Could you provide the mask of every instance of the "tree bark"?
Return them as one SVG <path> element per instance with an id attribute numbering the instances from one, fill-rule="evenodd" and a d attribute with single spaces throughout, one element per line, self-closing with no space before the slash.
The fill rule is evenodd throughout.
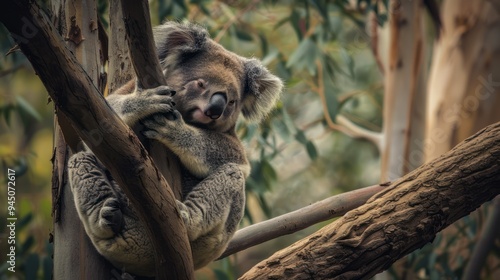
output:
<path id="1" fill-rule="evenodd" d="M 31 63 L 47 89 L 58 110 L 66 115 L 80 136 L 109 170 L 111 174 L 129 197 L 153 239 L 156 248 L 161 247 L 159 260 L 163 268 L 170 269 L 169 279 L 193 279 L 192 270 L 191 253 L 186 231 L 176 206 L 174 196 L 167 183 L 136 136 L 107 105 L 90 78 L 66 46 L 62 38 L 55 32 L 55 28 L 36 3 L 26 0 L 4 0 L 4 8 L 0 10 L 0 20 L 9 31 Z"/>
<path id="2" fill-rule="evenodd" d="M 134 78 L 134 69 L 130 58 L 128 44 L 128 37 L 126 36 L 125 27 L 123 19 L 123 14 L 121 4 L 121 0 L 109 0 L 109 7 L 110 31 L 110 49 L 112 50 L 109 54 L 109 82 L 108 93 L 112 93 L 125 84 Z"/>
<path id="3" fill-rule="evenodd" d="M 80 141 L 81 141 L 66 116 L 57 110 L 54 125 L 54 145 L 53 168 L 53 203 L 54 233 L 54 266 L 53 273 L 54 279 L 67 279 L 74 278 L 85 279 L 97 274 L 102 279 L 110 279 L 112 274 L 119 272 L 97 252 L 86 234 L 77 214 L 67 177 L 66 164 L 71 152 L 67 145 L 75 152 Z M 50 1 L 54 12 L 54 21 L 61 35 L 67 37 L 66 44 L 72 51 L 85 70 L 89 75 L 96 86 L 99 80 L 99 69 L 101 69 L 99 61 L 99 45 L 98 33 L 94 27 L 97 21 L 96 1 L 64 0 L 60 1 Z M 72 40 L 68 34 L 69 29 L 73 29 Z M 76 38 L 86 38 L 80 41 Z"/>
<path id="4" fill-rule="evenodd" d="M 152 33 L 151 23 L 149 16 L 149 7 L 147 1 L 127 1 L 121 0 L 125 28 L 127 35 L 131 59 L 133 65 L 140 85 L 143 89 L 155 88 L 161 85 L 166 85 L 166 80 L 160 66 Z M 181 200 L 182 196 L 182 192 L 180 163 L 178 157 L 159 142 L 147 139 L 142 139 L 142 142 L 150 154 L 153 158 L 156 165 L 169 184 L 173 192 L 176 199 Z"/>
<path id="5" fill-rule="evenodd" d="M 278 252 L 255 266 L 239 279 L 366 279 L 386 269 L 398 259 L 432 241 L 436 233 L 460 218 L 468 214 L 485 202 L 490 200 L 500 193 L 500 123 L 496 123 L 475 134 L 441 157 L 413 171 L 370 199 L 366 204 L 348 213 L 338 220 L 315 233 Z"/>
<path id="6" fill-rule="evenodd" d="M 166 79 L 160 66 L 153 36 L 151 23 L 149 13 L 149 5 L 147 0 L 142 0 L 132 1 L 122 0 L 121 3 L 124 23 L 128 40 L 128 44 L 131 60 L 135 70 L 138 86 L 144 89 L 151 89 L 162 85 L 166 85 Z M 156 165 L 166 180 L 173 194 L 175 199 L 181 199 L 182 193 L 182 188 L 180 175 L 181 171 L 178 157 L 169 150 L 162 144 L 156 141 L 151 141 L 147 139 L 142 140 L 148 151 L 152 156 Z M 190 279 L 194 278 L 194 273 L 192 256 L 190 247 L 187 248 L 187 253 L 182 254 L 182 263 L 173 268 L 163 265 L 170 257 L 164 255 L 163 238 L 155 238 L 154 233 L 150 236 L 155 244 L 155 266 L 157 279 L 171 279 L 173 275 L 183 278 L 185 277 Z M 187 232 L 183 224 L 183 232 Z M 185 272 L 185 276 L 181 275 Z"/>

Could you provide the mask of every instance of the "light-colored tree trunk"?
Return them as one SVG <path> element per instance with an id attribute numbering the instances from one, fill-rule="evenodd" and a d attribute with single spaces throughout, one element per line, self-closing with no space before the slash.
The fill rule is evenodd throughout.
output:
<path id="1" fill-rule="evenodd" d="M 78 138 L 64 115 L 60 112 L 56 112 L 53 167 L 54 168 L 53 187 L 55 200 L 54 206 L 54 279 L 110 279 L 113 274 L 113 267 L 101 256 L 97 252 L 88 238 L 80 221 L 74 205 L 73 196 L 69 186 L 66 170 L 66 162 L 71 153 L 70 149 L 66 145 L 66 141 L 73 149 L 77 148 Z M 98 33 L 96 1 L 66 0 L 52 1 L 52 9 L 54 13 L 54 19 L 61 35 L 65 38 L 68 46 L 73 52 L 82 66 L 97 86 L 100 76 L 101 65 L 99 55 L 100 48 Z M 114 271 L 115 277 L 119 275 L 119 271 Z"/>
<path id="2" fill-rule="evenodd" d="M 441 36 L 435 47 L 428 85 L 428 99 L 426 139 L 425 144 L 426 160 L 431 160 L 449 150 L 459 142 L 487 125 L 500 120 L 500 0 L 494 0 L 489 1 L 483 0 L 470 1 L 464 0 L 448 0 L 443 2 L 441 9 L 443 28 Z"/>
<path id="3" fill-rule="evenodd" d="M 426 161 L 430 161 L 449 150 L 459 142 L 487 125 L 500 120 L 500 43 L 500 0 L 487 1 L 445 0 L 441 8 L 441 16 L 443 24 L 441 35 L 435 46 L 428 87 L 428 102 L 427 113 L 428 125 L 426 129 L 425 150 Z M 500 221 L 495 213 L 500 213 L 500 198 L 496 198 L 497 203 L 491 205 L 487 222 L 483 224 L 483 229 L 478 232 L 478 241 L 473 252 L 461 252 L 465 258 L 470 256 L 469 262 L 464 272 L 463 279 L 481 279 L 481 268 L 488 263 L 487 256 L 493 246 L 495 238 L 490 236 L 498 236 Z M 443 232 L 445 238 L 457 235 L 456 230 L 451 228 Z M 455 244 L 462 244 L 470 240 L 458 240 Z M 498 260 L 493 263 L 489 263 L 490 268 L 498 265 Z M 452 247 L 447 250 L 456 250 Z"/>
<path id="4" fill-rule="evenodd" d="M 394 0 L 390 2 L 389 21 L 389 41 L 388 60 L 385 73 L 384 114 L 383 137 L 382 160 L 381 181 L 399 178 L 422 164 L 423 155 L 418 148 L 418 139 L 423 139 L 425 120 L 424 116 L 425 100 L 425 79 L 423 63 L 424 59 L 424 42 L 422 29 L 422 8 L 419 1 L 400 1 Z"/>

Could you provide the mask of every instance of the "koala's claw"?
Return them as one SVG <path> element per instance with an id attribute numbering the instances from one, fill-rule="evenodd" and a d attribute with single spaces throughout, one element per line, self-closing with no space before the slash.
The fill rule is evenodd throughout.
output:
<path id="1" fill-rule="evenodd" d="M 171 89 L 169 86 L 165 86 L 163 85 L 155 88 L 150 89 L 146 89 L 136 88 L 136 92 L 141 93 L 139 94 L 154 95 L 167 95 L 171 96 L 175 95 L 176 91 Z"/>
<path id="2" fill-rule="evenodd" d="M 100 211 L 100 215 L 101 223 L 103 227 L 109 227 L 114 234 L 118 234 L 122 230 L 124 223 L 123 214 L 120 208 L 120 202 L 115 198 L 109 198 L 104 202 L 103 206 Z"/>
<path id="3" fill-rule="evenodd" d="M 169 141 L 173 138 L 173 133 L 183 125 L 182 115 L 177 110 L 173 109 L 167 113 L 158 113 L 151 116 L 141 122 L 144 126 L 146 128 L 142 130 L 142 134 L 148 138 L 160 141 Z"/>

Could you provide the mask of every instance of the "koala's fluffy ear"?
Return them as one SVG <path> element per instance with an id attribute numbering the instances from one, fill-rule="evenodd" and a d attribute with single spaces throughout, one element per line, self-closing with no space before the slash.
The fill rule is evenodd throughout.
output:
<path id="1" fill-rule="evenodd" d="M 244 68 L 246 77 L 246 81 L 242 101 L 242 113 L 245 118 L 250 121 L 259 121 L 267 115 L 275 105 L 281 94 L 283 87 L 282 81 L 276 76 L 272 74 L 263 66 L 259 60 L 255 59 L 248 59 L 244 64 Z"/>
<path id="2" fill-rule="evenodd" d="M 153 31 L 157 50 L 160 61 L 162 61 L 168 56 L 175 53 L 191 53 L 199 51 L 205 48 L 209 37 L 208 32 L 203 27 L 190 23 L 167 22 L 154 28 Z"/>

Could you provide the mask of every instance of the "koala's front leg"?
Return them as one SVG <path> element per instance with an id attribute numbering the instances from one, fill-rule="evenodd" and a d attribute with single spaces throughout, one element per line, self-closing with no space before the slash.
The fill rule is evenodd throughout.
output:
<path id="1" fill-rule="evenodd" d="M 206 178 L 194 187 L 192 191 L 188 193 L 183 202 L 178 201 L 178 205 L 187 230 L 192 249 L 195 268 L 201 267 L 220 256 L 235 232 L 243 216 L 245 200 L 245 177 L 238 164 L 223 164 Z"/>
<path id="2" fill-rule="evenodd" d="M 231 136 L 227 134 L 195 127 L 186 124 L 178 111 L 174 110 L 171 114 L 156 114 L 141 122 L 144 126 L 143 134 L 147 137 L 161 142 L 177 155 L 183 164 L 191 173 L 199 178 L 203 178 L 212 173 L 220 166 L 227 163 L 236 163 L 244 173 L 246 177 L 250 171 L 244 150 L 236 136 Z"/>
<path id="3" fill-rule="evenodd" d="M 155 113 L 172 113 L 174 104 L 171 97 L 176 93 L 167 86 L 160 86 L 152 89 L 143 89 L 137 88 L 133 93 L 127 94 L 112 94 L 106 98 L 108 103 L 124 122 L 131 126 L 135 125 L 140 120 Z"/>
<path id="4" fill-rule="evenodd" d="M 157 114 L 153 115 L 140 123 L 144 125 L 143 134 L 148 138 L 156 140 L 165 145 L 173 152 L 178 155 L 180 160 L 192 174 L 201 178 L 209 174 L 213 169 L 207 159 L 208 155 L 207 138 L 201 130 L 187 125 L 184 121 L 181 115 L 177 110 L 173 110 L 171 114 Z"/>
<path id="5" fill-rule="evenodd" d="M 108 239 L 120 232 L 123 226 L 123 220 L 122 205 L 126 199 L 119 189 L 115 182 L 108 178 L 105 168 L 101 165 L 93 154 L 89 152 L 79 152 L 71 157 L 68 164 L 68 172 L 70 180 L 70 184 L 78 214 L 83 223 L 86 230 L 92 240 L 97 239 Z"/>

